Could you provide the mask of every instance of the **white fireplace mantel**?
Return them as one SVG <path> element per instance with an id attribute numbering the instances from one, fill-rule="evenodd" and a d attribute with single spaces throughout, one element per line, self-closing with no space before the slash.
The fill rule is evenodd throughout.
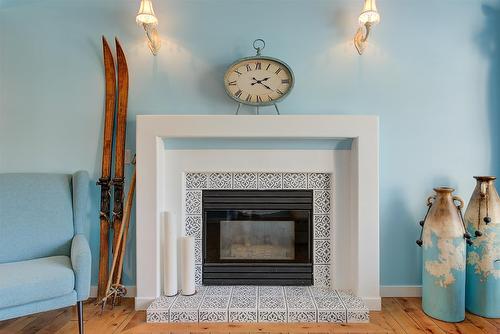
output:
<path id="1" fill-rule="evenodd" d="M 378 310 L 381 306 L 379 287 L 379 131 L 378 116 L 299 115 L 295 116 L 232 116 L 220 115 L 202 116 L 151 115 L 139 115 L 137 119 L 137 200 L 136 238 L 137 248 L 137 286 L 136 309 L 144 309 L 161 294 L 160 243 L 160 213 L 164 208 L 167 200 L 165 186 L 165 151 L 168 147 L 168 139 L 222 139 L 302 139 L 353 139 L 349 164 L 348 182 L 350 189 L 350 199 L 348 204 L 341 209 L 349 211 L 350 221 L 342 223 L 350 225 L 347 246 L 349 250 L 349 288 L 364 300 L 371 310 Z"/>

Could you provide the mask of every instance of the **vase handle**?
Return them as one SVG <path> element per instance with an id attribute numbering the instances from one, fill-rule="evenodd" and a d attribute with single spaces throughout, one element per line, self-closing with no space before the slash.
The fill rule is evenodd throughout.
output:
<path id="1" fill-rule="evenodd" d="M 463 199 L 458 196 L 454 196 L 452 197 L 454 202 L 457 201 L 459 202 L 459 206 L 458 204 L 457 207 L 460 211 L 464 206 L 464 202 Z"/>
<path id="2" fill-rule="evenodd" d="M 429 196 L 427 199 L 427 206 L 431 206 L 435 200 L 437 198 L 434 196 Z"/>
<path id="3" fill-rule="evenodd" d="M 488 183 L 486 182 L 482 182 L 480 185 L 480 194 L 482 198 L 486 197 L 488 189 Z"/>

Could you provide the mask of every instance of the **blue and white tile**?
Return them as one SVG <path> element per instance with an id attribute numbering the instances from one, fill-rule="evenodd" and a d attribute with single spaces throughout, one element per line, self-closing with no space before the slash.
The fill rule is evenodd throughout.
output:
<path id="1" fill-rule="evenodd" d="M 354 294 L 351 290 L 337 290 L 337 293 L 345 306 L 346 306 L 347 309 L 359 309 L 366 308 L 366 305 L 362 299 Z"/>
<path id="2" fill-rule="evenodd" d="M 148 311 L 152 311 L 169 310 L 171 306 L 174 302 L 177 297 L 178 296 L 173 296 L 171 297 L 162 295 L 154 300 L 150 305 L 147 310 Z"/>
<path id="3" fill-rule="evenodd" d="M 189 215 L 201 215 L 202 213 L 202 191 L 200 190 L 188 190 L 186 191 L 185 202 L 185 213 Z"/>
<path id="4" fill-rule="evenodd" d="M 260 310 L 259 308 L 258 315 L 258 322 L 268 323 L 287 322 L 287 314 L 286 310 Z"/>
<path id="5" fill-rule="evenodd" d="M 146 322 L 149 323 L 162 323 L 169 322 L 169 312 L 167 311 L 150 311 L 148 310 L 146 314 Z"/>
<path id="6" fill-rule="evenodd" d="M 178 322 L 186 323 L 197 322 L 199 321 L 198 315 L 198 311 L 196 310 L 171 310 L 169 313 L 169 322 L 175 323 Z"/>
<path id="7" fill-rule="evenodd" d="M 305 173 L 284 173 L 282 174 L 283 182 L 283 189 L 307 189 L 307 174 Z"/>
<path id="8" fill-rule="evenodd" d="M 331 219 L 330 215 L 326 214 L 328 215 L 314 215 L 313 218 L 313 238 L 316 239 L 330 239 L 331 235 Z"/>
<path id="9" fill-rule="evenodd" d="M 282 189 L 282 173 L 259 173 L 258 176 L 258 189 L 264 190 L 269 189 Z"/>
<path id="10" fill-rule="evenodd" d="M 313 269 L 314 287 L 330 287 L 331 285 L 331 276 L 330 265 L 313 265 Z"/>
<path id="11" fill-rule="evenodd" d="M 195 284 L 198 286 L 202 286 L 202 265 L 195 265 Z"/>
<path id="12" fill-rule="evenodd" d="M 207 175 L 206 173 L 194 173 L 190 172 L 185 174 L 185 187 L 187 190 L 196 189 L 206 189 L 208 184 L 208 180 Z"/>
<path id="13" fill-rule="evenodd" d="M 279 286 L 259 286 L 259 296 L 283 296 L 284 294 L 284 292 L 283 287 Z"/>
<path id="14" fill-rule="evenodd" d="M 319 189 L 324 190 L 331 189 L 331 174 L 329 173 L 308 173 L 308 189 Z"/>
<path id="15" fill-rule="evenodd" d="M 326 297 L 339 298 L 339 296 L 337 292 L 337 290 L 326 287 L 321 287 L 311 286 L 313 287 L 309 287 L 311 294 L 313 298 L 320 297 Z"/>
<path id="16" fill-rule="evenodd" d="M 196 239 L 195 242 L 195 264 L 200 265 L 198 264 L 202 264 L 202 240 L 200 239 Z"/>
<path id="17" fill-rule="evenodd" d="M 230 308 L 229 313 L 229 322 L 237 322 L 235 323 L 247 322 L 249 323 L 258 321 L 258 314 L 257 309 L 251 310 L 231 310 Z"/>
<path id="18" fill-rule="evenodd" d="M 192 236 L 196 239 L 201 239 L 202 235 L 202 216 L 200 215 L 186 215 L 185 220 L 185 231 L 187 236 Z"/>
<path id="19" fill-rule="evenodd" d="M 169 314 L 169 318 L 170 322 L 198 322 L 198 309 L 200 305 L 203 300 L 203 293 L 198 293 L 192 296 L 187 296 L 179 295 L 171 306 Z"/>
<path id="20" fill-rule="evenodd" d="M 208 188 L 211 189 L 232 189 L 233 185 L 232 178 L 232 173 L 225 173 L 219 172 L 217 173 L 210 173 L 209 175 L 208 184 Z"/>
<path id="21" fill-rule="evenodd" d="M 249 189 L 247 190 L 257 189 L 257 173 L 233 173 L 233 189 Z"/>
<path id="22" fill-rule="evenodd" d="M 205 296 L 231 296 L 231 295 L 233 288 L 232 286 L 208 286 L 207 288 L 206 286 Z"/>
<path id="23" fill-rule="evenodd" d="M 368 309 L 354 310 L 349 310 L 348 308 L 347 313 L 347 323 L 368 323 L 370 318 L 369 317 L 369 311 Z"/>
<path id="24" fill-rule="evenodd" d="M 199 314 L 199 322 L 208 322 L 212 323 L 221 322 L 228 322 L 228 311 L 226 310 L 205 310 L 200 309 Z"/>
<path id="25" fill-rule="evenodd" d="M 332 323 L 347 323 L 346 312 L 345 310 L 334 311 L 330 310 L 318 310 L 317 321 L 323 323 L 321 322 Z"/>
<path id="26" fill-rule="evenodd" d="M 258 286 L 234 286 L 232 291 L 232 295 L 235 296 L 249 296 L 256 297 L 258 293 Z"/>
<path id="27" fill-rule="evenodd" d="M 291 310 L 289 309 L 287 313 L 288 317 L 288 322 L 292 323 L 295 322 L 299 322 L 303 323 L 310 322 L 317 322 L 317 317 L 316 310 Z"/>
<path id="28" fill-rule="evenodd" d="M 313 193 L 313 213 L 316 214 L 329 214 L 331 210 L 331 192 L 328 190 L 314 190 Z"/>
<path id="29" fill-rule="evenodd" d="M 314 251 L 313 258 L 314 256 L 313 262 L 315 265 L 324 264 L 330 264 L 331 262 L 331 244 L 330 240 L 313 240 L 313 247 Z"/>
<path id="30" fill-rule="evenodd" d="M 229 307 L 230 310 L 253 309 L 257 309 L 257 296 L 238 296 L 232 295 L 231 300 Z"/>
<path id="31" fill-rule="evenodd" d="M 231 296 L 227 296 L 209 295 L 205 294 L 204 298 L 200 306 L 200 311 L 203 310 L 221 310 L 219 309 L 227 310 L 229 305 L 230 300 Z"/>
<path id="32" fill-rule="evenodd" d="M 230 296 L 208 295 L 211 286 L 206 292 L 205 296 L 201 305 L 199 309 L 199 322 L 228 322 L 228 309 L 230 298 Z"/>

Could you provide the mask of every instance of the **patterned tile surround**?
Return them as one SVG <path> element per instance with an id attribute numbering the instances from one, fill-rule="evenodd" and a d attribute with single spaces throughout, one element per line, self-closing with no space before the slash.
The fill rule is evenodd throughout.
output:
<path id="1" fill-rule="evenodd" d="M 331 174 L 327 173 L 244 173 L 214 172 L 212 173 L 185 173 L 184 223 L 185 235 L 195 236 L 196 285 L 201 285 L 202 245 L 202 191 L 215 189 L 252 190 L 306 189 L 313 190 L 313 245 L 314 249 L 313 268 L 314 286 L 319 287 L 331 287 L 331 269 L 334 263 L 334 255 L 332 251 L 331 242 L 334 231 L 334 225 L 331 219 L 332 181 Z"/>
<path id="2" fill-rule="evenodd" d="M 174 322 L 322 322 L 345 323 L 358 323 L 369 322 L 369 311 L 361 299 L 353 295 L 350 291 L 334 290 L 326 288 L 294 286 L 200 286 L 196 295 L 192 296 L 184 296 L 180 295 L 172 297 L 160 296 L 147 308 L 147 322 L 151 323 Z"/>
<path id="3" fill-rule="evenodd" d="M 197 294 L 193 296 L 158 297 L 147 309 L 147 322 L 153 323 L 170 322 L 319 322 L 356 323 L 369 321 L 369 312 L 362 300 L 348 291 L 330 289 L 331 283 L 331 268 L 334 261 L 331 242 L 334 231 L 334 225 L 331 219 L 331 173 L 235 173 L 215 172 L 213 173 L 185 173 L 184 224 L 185 234 L 195 236 L 195 251 Z M 314 287 L 294 286 L 201 286 L 202 200 L 202 191 L 208 189 L 246 189 L 250 190 L 287 189 L 313 189 L 313 203 Z"/>

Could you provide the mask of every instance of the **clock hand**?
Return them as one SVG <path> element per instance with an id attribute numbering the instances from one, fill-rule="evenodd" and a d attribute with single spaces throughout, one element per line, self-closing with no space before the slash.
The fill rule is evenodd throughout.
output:
<path id="1" fill-rule="evenodd" d="M 265 84 L 262 83 L 262 82 L 258 82 L 266 88 L 270 90 L 272 90 L 270 87 Z"/>

